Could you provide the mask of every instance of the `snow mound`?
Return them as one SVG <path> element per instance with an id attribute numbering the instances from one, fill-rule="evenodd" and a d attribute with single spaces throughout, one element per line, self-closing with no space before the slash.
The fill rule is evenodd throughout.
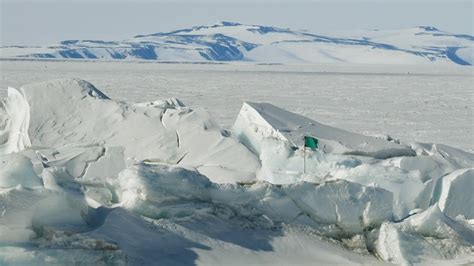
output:
<path id="1" fill-rule="evenodd" d="M 410 146 L 416 151 L 417 156 L 428 156 L 426 155 L 440 157 L 445 161 L 449 162 L 449 164 L 458 169 L 461 168 L 470 168 L 474 163 L 474 154 L 467 152 L 445 145 L 441 144 L 419 143 L 412 143 Z"/>
<path id="2" fill-rule="evenodd" d="M 233 127 L 233 133 L 250 149 L 259 156 L 262 166 L 257 178 L 277 184 L 289 184 L 300 181 L 320 182 L 342 179 L 369 186 L 382 188 L 393 193 L 393 215 L 396 220 L 400 220 L 408 216 L 412 210 L 420 208 L 425 210 L 430 204 L 435 185 L 441 176 L 474 163 L 473 155 L 444 145 L 415 143 L 411 144 L 404 144 L 389 138 L 385 139 L 365 136 L 330 127 L 293 113 L 286 111 L 267 103 L 244 103 Z M 319 139 L 318 149 L 304 149 L 303 140 L 304 136 L 309 136 Z"/>
<path id="3" fill-rule="evenodd" d="M 456 260 L 460 264 L 472 262 L 474 249 L 474 233 L 473 228 L 451 219 L 443 214 L 436 204 L 425 211 L 411 217 L 400 223 L 386 223 L 382 224 L 376 244 L 376 251 L 379 256 L 386 261 L 398 264 L 429 263 L 443 263 L 443 260 L 449 259 Z"/>
<path id="4" fill-rule="evenodd" d="M 14 154 L 0 155 L 0 188 L 15 187 L 19 185 L 27 188 L 31 188 L 39 186 L 42 186 L 42 182 L 34 170 L 32 162 L 26 157 L 21 154 L 13 153 Z"/>
<path id="5" fill-rule="evenodd" d="M 80 229 L 86 227 L 86 222 L 83 217 L 87 212 L 87 206 L 81 203 L 76 196 L 49 190 L 43 188 L 27 189 L 20 186 L 6 189 L 0 189 L 0 201 L 2 208 L 2 216 L 0 219 L 0 229 L 2 237 L 0 243 L 23 243 L 41 234 L 42 228 L 48 228 L 60 230 L 68 230 L 75 231 Z"/>
<path id="6" fill-rule="evenodd" d="M 257 103 L 245 102 L 242 107 L 233 128 L 234 133 L 253 150 L 260 154 L 262 140 L 266 138 L 273 138 L 284 141 L 296 146 L 302 146 L 303 142 L 304 136 L 311 136 L 317 138 L 321 141 L 321 150 L 327 153 L 332 153 L 349 154 L 370 156 L 375 158 L 382 159 L 399 156 L 412 156 L 416 154 L 410 147 L 387 141 L 377 138 L 364 136 L 328 126 L 299 115 L 289 112 L 267 103 Z"/>
<path id="7" fill-rule="evenodd" d="M 461 169 L 453 172 L 446 176 L 443 176 L 438 182 L 433 201 L 437 200 L 439 207 L 445 214 L 453 219 L 460 215 L 468 219 L 474 219 L 474 198 L 472 194 L 474 187 L 474 168 L 468 169 Z"/>
<path id="8" fill-rule="evenodd" d="M 20 151 L 30 146 L 31 146 L 30 140 L 28 134 L 28 128 L 30 120 L 30 110 L 28 102 L 27 102 L 23 93 L 13 88 L 9 87 L 8 90 L 8 97 L 4 100 L 0 101 L 0 154 L 6 154 Z"/>
<path id="9" fill-rule="evenodd" d="M 294 222 L 303 216 L 310 223 L 324 225 L 334 225 L 346 234 L 360 233 L 366 228 L 378 225 L 383 221 L 392 219 L 392 196 L 390 192 L 380 189 L 367 187 L 346 181 L 332 181 L 318 185 L 311 183 L 301 183 L 279 187 L 268 183 L 258 183 L 247 186 L 211 183 L 207 178 L 201 175 L 195 170 L 160 164 L 139 163 L 121 172 L 119 176 L 121 191 L 121 201 L 124 207 L 151 218 L 163 217 L 172 213 L 167 207 L 178 204 L 198 202 L 205 202 L 224 205 L 238 211 L 239 215 L 265 216 L 274 223 L 279 222 Z"/>
<path id="10" fill-rule="evenodd" d="M 180 167 L 163 165 L 159 164 L 155 165 L 144 163 L 140 163 L 129 168 L 120 173 L 119 179 L 121 190 L 121 202 L 125 208 L 132 209 L 143 215 L 154 218 L 160 217 L 160 207 L 168 205 L 185 200 L 189 201 L 196 200 L 204 201 L 209 199 L 209 194 L 207 189 L 211 183 L 207 178 L 201 175 L 194 170 L 188 170 Z"/>
<path id="11" fill-rule="evenodd" d="M 127 104 L 111 100 L 91 84 L 81 80 L 57 80 L 23 86 L 23 90 L 31 107 L 31 121 L 29 129 L 30 138 L 35 146 L 58 148 L 66 146 L 82 146 L 101 145 L 106 149 L 113 147 L 123 147 L 124 160 L 149 160 L 194 167 L 217 182 L 246 181 L 255 180 L 255 173 L 260 165 L 258 159 L 245 147 L 239 144 L 237 140 L 227 137 L 224 131 L 219 128 L 207 112 L 200 110 L 193 110 L 184 106 L 179 100 L 174 99 L 136 104 Z"/>
<path id="12" fill-rule="evenodd" d="M 390 192 L 377 188 L 366 187 L 359 184 L 341 180 L 332 182 L 332 181 L 315 186 L 312 186 L 307 183 L 295 185 L 290 185 L 285 190 L 288 194 L 302 210 L 319 223 L 333 224 L 342 230 L 343 233 L 360 233 L 365 229 L 372 226 L 377 226 L 383 221 L 392 219 L 392 196 Z"/>

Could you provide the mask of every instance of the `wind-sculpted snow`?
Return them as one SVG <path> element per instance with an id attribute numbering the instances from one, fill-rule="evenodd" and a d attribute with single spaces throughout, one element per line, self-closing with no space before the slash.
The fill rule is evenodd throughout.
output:
<path id="1" fill-rule="evenodd" d="M 381 258 L 392 263 L 408 265 L 414 263 L 443 264 L 443 261 L 464 254 L 473 254 L 474 250 L 474 229 L 472 225 L 468 224 L 461 220 L 457 221 L 449 218 L 442 213 L 436 204 L 425 211 L 411 217 L 400 223 L 384 223 L 380 229 L 379 238 L 376 242 L 376 249 Z M 457 263 L 462 264 L 467 264 L 472 263 L 472 258 L 464 257 Z"/>
<path id="2" fill-rule="evenodd" d="M 5 155 L 0 155 L 0 187 L 15 187 L 19 185 L 27 188 L 31 188 L 42 185 L 42 181 L 39 177 L 34 170 L 33 165 L 27 157 L 17 153 Z"/>
<path id="3" fill-rule="evenodd" d="M 81 40 L 67 40 L 51 46 L 30 47 L 14 46 L 1 47 L 2 57 L 11 58 L 34 58 L 91 59 L 95 60 L 106 59 L 120 60 L 124 59 L 197 62 L 216 61 L 248 61 L 272 63 L 336 63 L 379 64 L 447 64 L 472 65 L 472 49 L 474 36 L 448 33 L 432 27 L 418 27 L 396 30 L 379 30 L 351 32 L 336 36 L 326 36 L 305 32 L 260 25 L 246 25 L 233 22 L 221 22 L 213 25 L 200 26 L 168 32 L 134 36 L 130 39 L 121 41 Z"/>
<path id="4" fill-rule="evenodd" d="M 338 153 L 370 156 L 376 158 L 382 159 L 399 156 L 412 156 L 416 153 L 409 147 L 374 137 L 368 137 L 327 126 L 302 116 L 294 114 L 267 103 L 257 103 L 245 102 L 233 127 L 236 134 L 242 138 L 257 152 L 262 149 L 258 145 L 262 143 L 262 139 L 269 138 L 273 138 L 291 143 L 294 146 L 301 146 L 305 135 L 316 137 L 321 140 L 321 150 L 327 153 Z"/>
<path id="5" fill-rule="evenodd" d="M 188 207 L 175 206 L 197 202 L 206 202 L 213 204 L 223 205 L 237 210 L 240 215 L 254 217 L 265 216 L 273 222 L 320 224 L 330 226 L 335 226 L 337 233 L 346 233 L 351 234 L 362 233 L 365 228 L 378 225 L 385 220 L 391 220 L 391 206 L 392 198 L 390 192 L 377 188 L 370 188 L 354 183 L 343 181 L 328 182 L 323 184 L 301 183 L 279 187 L 265 182 L 260 182 L 250 185 L 244 185 L 214 184 L 196 171 L 160 164 L 141 163 L 123 171 L 119 177 L 123 206 L 133 210 L 148 217 L 157 218 L 172 215 L 186 215 L 186 211 L 193 212 Z"/>
<path id="6" fill-rule="evenodd" d="M 440 209 L 448 216 L 455 219 L 459 215 L 471 220 L 474 219 L 474 198 L 470 192 L 471 192 L 474 187 L 474 168 L 469 169 L 463 169 L 455 171 L 443 177 L 439 180 L 435 189 L 435 193 L 440 196 L 434 199 L 438 201 Z"/>
<path id="7" fill-rule="evenodd" d="M 8 98 L 0 102 L 0 155 L 20 151 L 31 145 L 27 130 L 30 120 L 30 112 L 29 105 L 24 96 L 21 92 L 13 88 L 8 88 Z"/>
<path id="8" fill-rule="evenodd" d="M 269 104 L 245 103 L 231 132 L 223 129 L 203 110 L 189 108 L 176 98 L 135 104 L 115 101 L 86 81 L 75 79 L 52 81 L 27 85 L 19 92 L 14 89 L 4 101 L 0 121 L 7 121 L 1 135 L 6 144 L 20 131 L 31 143 L 4 150 L 0 158 L 0 265 L 92 264 L 97 265 L 127 265 L 262 264 L 381 264 L 385 261 L 403 264 L 422 263 L 474 263 L 474 240 L 472 199 L 473 155 L 444 145 L 420 143 L 402 143 L 390 137 L 370 137 L 327 126 Z M 319 140 L 319 149 L 303 148 L 302 136 L 311 136 Z"/>
<path id="9" fill-rule="evenodd" d="M 474 155 L 443 145 L 437 145 L 417 143 L 409 144 L 404 144 L 389 138 L 380 138 L 364 136 L 327 126 L 299 115 L 294 114 L 267 103 L 244 103 L 233 127 L 233 132 L 242 142 L 259 155 L 263 167 L 258 178 L 281 184 L 292 183 L 302 180 L 316 182 L 342 179 L 370 186 L 380 187 L 393 193 L 393 215 L 396 220 L 400 220 L 408 216 L 410 211 L 418 208 L 425 209 L 432 203 L 431 198 L 436 184 L 441 177 L 457 169 L 470 168 L 474 163 Z M 316 137 L 319 141 L 319 148 L 315 150 L 301 148 L 304 136 Z"/>
<path id="10" fill-rule="evenodd" d="M 206 111 L 202 110 L 193 110 L 184 106 L 177 99 L 136 104 L 129 104 L 117 102 L 109 99 L 86 82 L 78 80 L 57 80 L 55 81 L 28 85 L 23 88 L 30 103 L 32 117 L 29 130 L 33 145 L 54 148 L 59 148 L 72 145 L 81 146 L 101 145 L 108 149 L 114 147 L 123 147 L 124 160 L 148 160 L 187 165 L 198 168 L 213 179 L 222 181 L 230 180 L 245 181 L 254 179 L 256 170 L 260 165 L 256 157 L 248 149 L 241 145 L 234 139 L 225 137 L 226 133 L 218 127 Z M 66 102 L 75 104 L 62 104 Z"/>

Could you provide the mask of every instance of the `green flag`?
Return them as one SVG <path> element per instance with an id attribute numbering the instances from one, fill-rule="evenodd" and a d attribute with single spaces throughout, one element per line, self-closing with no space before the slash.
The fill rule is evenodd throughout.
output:
<path id="1" fill-rule="evenodd" d="M 315 138 L 308 136 L 304 136 L 304 147 L 307 147 L 313 149 L 317 149 L 318 147 L 318 140 Z"/>

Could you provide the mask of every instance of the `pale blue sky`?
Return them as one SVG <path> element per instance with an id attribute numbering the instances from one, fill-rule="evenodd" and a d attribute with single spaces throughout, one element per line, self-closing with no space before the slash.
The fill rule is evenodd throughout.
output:
<path id="1" fill-rule="evenodd" d="M 133 1 L 93 0 L 1 0 L 1 34 L 0 39 L 2 45 L 33 45 L 50 44 L 67 39 L 99 39 L 116 40 L 125 39 L 138 34 L 160 32 L 189 27 L 194 25 L 211 24 L 222 20 L 253 24 L 269 25 L 287 28 L 307 30 L 316 33 L 329 33 L 333 31 L 361 29 L 389 29 L 425 25 L 435 26 L 448 32 L 473 34 L 473 0 L 432 1 L 424 0 L 406 1 L 384 0 L 358 1 L 338 0 L 334 1 L 322 0 L 318 1 L 304 0 L 295 1 L 283 0 L 269 0 L 245 1 L 223 0 L 219 1 L 201 0 L 184 1 L 144 0 Z"/>

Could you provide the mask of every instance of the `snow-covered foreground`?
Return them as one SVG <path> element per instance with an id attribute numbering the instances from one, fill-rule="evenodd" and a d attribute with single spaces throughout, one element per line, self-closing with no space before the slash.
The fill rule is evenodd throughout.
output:
<path id="1" fill-rule="evenodd" d="M 222 129 L 204 109 L 188 107 L 176 98 L 140 103 L 129 103 L 112 99 L 86 80 L 62 79 L 26 85 L 19 89 L 10 88 L 0 107 L 0 258 L 1 265 L 93 264 L 98 265 L 181 265 L 208 264 L 219 265 L 266 264 L 279 265 L 419 263 L 474 263 L 474 168 L 474 155 L 445 145 L 399 141 L 387 136 L 370 137 L 331 127 L 267 103 L 244 102 L 232 128 Z M 318 149 L 302 149 L 303 136 L 310 136 L 319 139 Z"/>
<path id="2" fill-rule="evenodd" d="M 259 101 L 270 102 L 280 107 L 332 126 L 367 135 L 388 134 L 405 142 L 420 141 L 439 143 L 474 152 L 474 118 L 473 91 L 474 77 L 472 67 L 449 67 L 334 65 L 266 65 L 244 64 L 203 65 L 183 64 L 162 64 L 138 62 L 98 62 L 0 61 L 0 96 L 6 96 L 6 87 L 11 86 L 18 88 L 28 83 L 61 78 L 80 78 L 88 80 L 114 99 L 130 102 L 137 102 L 178 97 L 189 106 L 205 108 L 224 128 L 230 128 L 234 122 L 243 101 Z"/>

